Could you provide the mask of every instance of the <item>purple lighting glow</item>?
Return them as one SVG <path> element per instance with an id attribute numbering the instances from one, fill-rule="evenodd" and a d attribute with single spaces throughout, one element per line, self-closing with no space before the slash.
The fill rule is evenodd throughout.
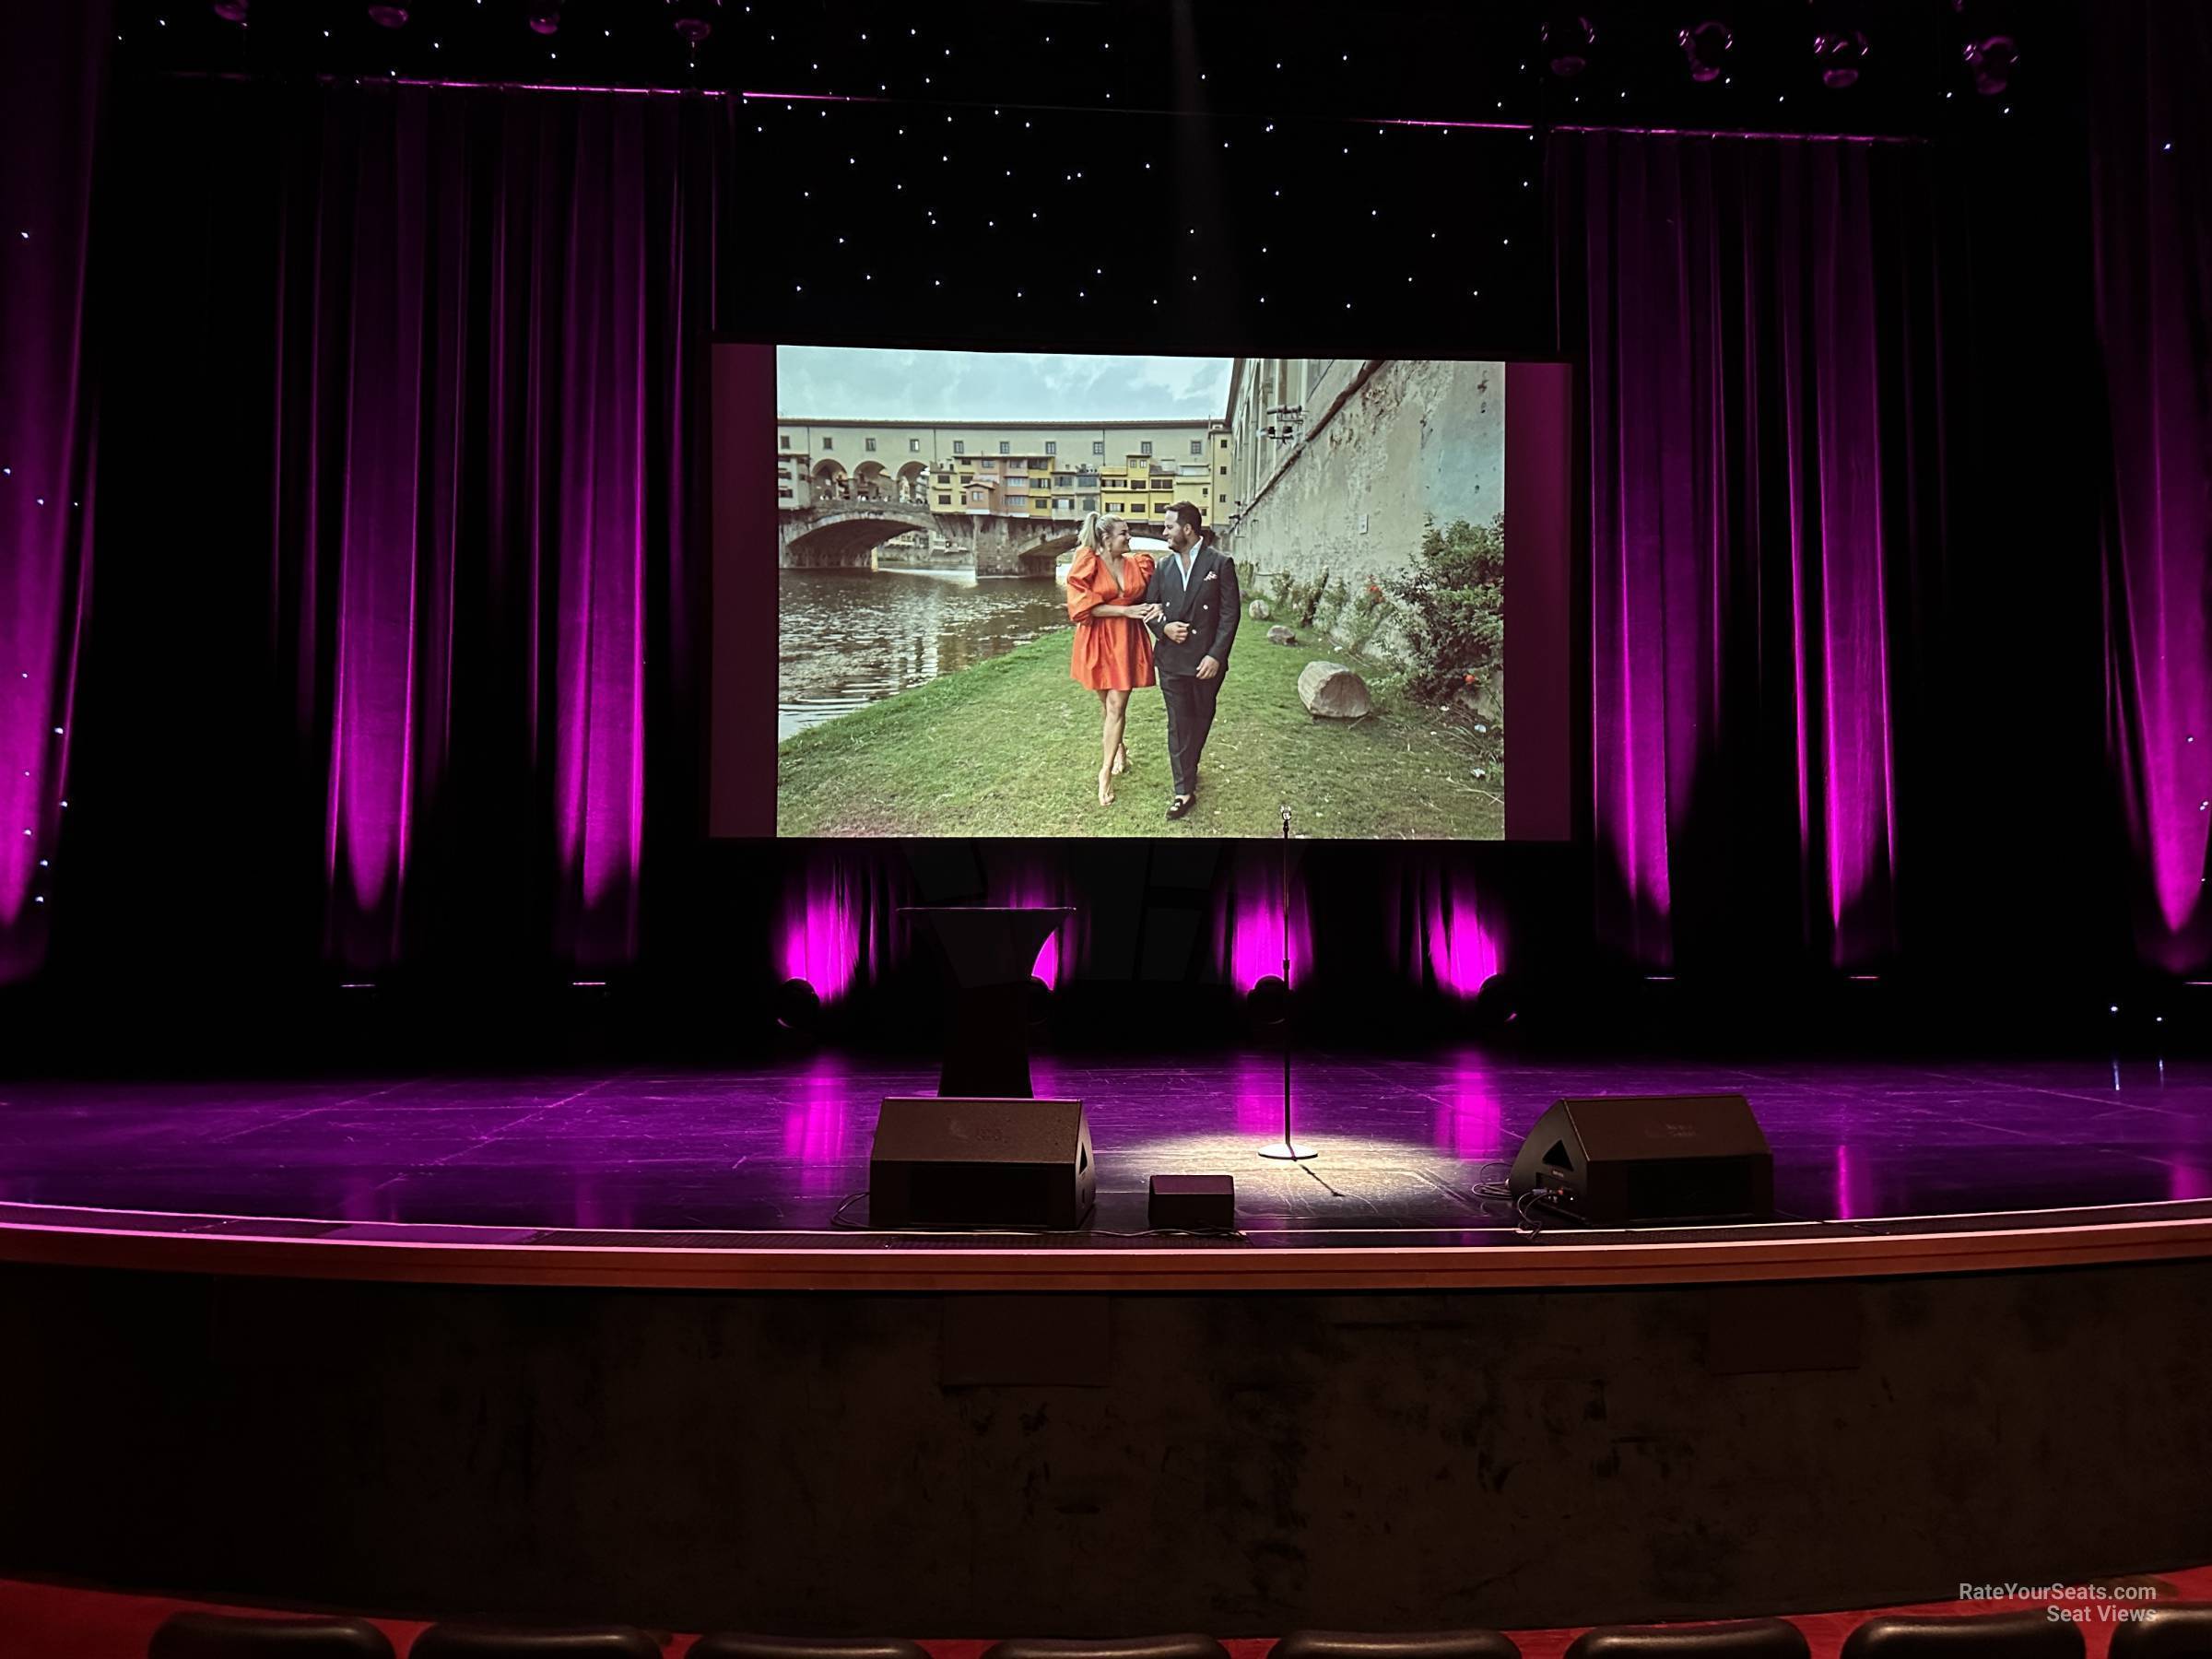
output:
<path id="1" fill-rule="evenodd" d="M 798 1080 L 799 1097 L 783 1115 L 782 1149 L 785 1158 L 799 1165 L 801 1191 L 811 1195 L 830 1191 L 846 1158 L 851 1114 L 849 1105 L 850 1080 L 841 1061 L 830 1054 L 817 1055 Z"/>
<path id="2" fill-rule="evenodd" d="M 1456 996 L 1472 999 L 1502 967 L 1497 942 L 1482 925 L 1472 879 L 1457 874 L 1431 884 L 1420 922 L 1426 960 L 1438 986 Z"/>
<path id="3" fill-rule="evenodd" d="M 1027 909 L 1071 906 L 1076 910 L 1042 945 L 1032 967 L 1032 975 L 1053 990 L 1060 987 L 1064 964 L 1081 961 L 1086 914 L 1085 907 L 1070 898 L 1063 869 L 1054 854 L 1008 848 L 994 862 L 989 877 L 988 904 Z"/>
<path id="4" fill-rule="evenodd" d="M 0 985 L 33 975 L 44 959 L 50 906 L 39 889 L 58 836 L 90 564 L 90 513 L 60 509 L 91 498 L 90 402 L 80 355 L 93 134 L 99 124 L 105 7 L 23 7 L 8 25 L 9 52 L 0 56 L 0 138 L 9 155 L 40 157 L 37 167 L 18 167 L 8 192 L 7 256 L 0 262 L 0 317 L 6 318 L 6 346 L 0 352 Z"/>
<path id="5" fill-rule="evenodd" d="M 893 912 L 901 900 L 884 874 L 866 862 L 865 853 L 824 850 L 810 853 L 807 867 L 785 878 L 781 967 L 782 978 L 806 981 L 825 1006 L 837 1001 L 888 961 L 892 941 Z"/>
<path id="6" fill-rule="evenodd" d="M 1434 1144 L 1441 1149 L 1465 1160 L 1488 1159 L 1512 1155 L 1503 1132 L 1503 1110 L 1498 1092 L 1478 1054 L 1458 1055 L 1440 1094 L 1434 1127 Z"/>
<path id="7" fill-rule="evenodd" d="M 1265 851 L 1240 851 L 1230 876 L 1217 896 L 1214 935 L 1218 959 L 1235 992 L 1248 994 L 1260 979 L 1283 972 L 1285 933 L 1281 880 L 1277 852 L 1271 844 L 1258 843 Z M 1301 982 L 1313 959 L 1310 915 L 1299 873 L 1293 869 L 1288 898 L 1290 982 L 1294 988 Z"/>
<path id="8" fill-rule="evenodd" d="M 1504 950 L 1499 934 L 1483 920 L 1480 899 L 1471 874 L 1434 861 L 1415 858 L 1401 868 L 1388 918 L 1389 944 L 1394 963 L 1411 983 L 1435 988 L 1457 998 L 1473 999 L 1504 967 Z"/>
<path id="9" fill-rule="evenodd" d="M 2098 101 L 2091 181 L 2096 254 L 2093 268 L 2099 343 L 2109 413 L 2112 489 L 2103 528 L 2106 739 L 2135 858 L 2136 948 L 2165 971 L 2189 972 L 2212 960 L 2212 905 L 2206 902 L 2212 794 L 2212 632 L 2206 600 L 2212 588 L 2212 493 L 2206 486 L 2212 446 L 2212 391 L 2204 373 L 2203 321 L 2212 291 L 2204 263 L 2212 259 L 2212 220 L 2199 172 L 2169 164 L 2165 145 L 2199 129 L 2202 86 L 2189 69 L 2202 17 L 2151 8 L 2099 18 L 2114 34 L 2100 61 L 2115 80 Z M 1994 54 L 2008 74 L 2009 55 Z"/>

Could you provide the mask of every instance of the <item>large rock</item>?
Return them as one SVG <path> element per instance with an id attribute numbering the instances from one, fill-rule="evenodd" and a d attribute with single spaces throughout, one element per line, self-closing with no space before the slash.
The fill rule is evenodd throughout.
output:
<path id="1" fill-rule="evenodd" d="M 1318 661 L 1306 665 L 1298 680 L 1298 693 L 1308 711 L 1318 718 L 1359 719 L 1371 712 L 1371 697 L 1368 686 L 1357 673 L 1338 664 Z"/>
<path id="2" fill-rule="evenodd" d="M 1271 606 L 1265 599 L 1255 597 L 1248 605 L 1248 615 L 1251 619 L 1263 621 L 1269 620 L 1272 616 Z"/>
<path id="3" fill-rule="evenodd" d="M 1290 645 L 1298 642 L 1296 634 L 1288 627 L 1278 624 L 1269 628 L 1265 636 L 1270 642 L 1280 645 Z"/>

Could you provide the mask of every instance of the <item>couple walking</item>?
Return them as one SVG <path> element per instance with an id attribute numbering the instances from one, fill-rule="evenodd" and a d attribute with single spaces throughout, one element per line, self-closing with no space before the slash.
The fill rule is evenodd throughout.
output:
<path id="1" fill-rule="evenodd" d="M 1124 732 L 1130 692 L 1159 682 L 1163 694 L 1174 793 L 1166 810 L 1168 821 L 1179 820 L 1189 812 L 1198 792 L 1198 763 L 1210 728 L 1241 609 L 1234 563 L 1217 549 L 1198 507 L 1180 501 L 1168 510 L 1159 533 L 1170 548 L 1162 559 L 1132 550 L 1130 527 L 1123 518 L 1088 514 L 1066 581 L 1069 612 L 1077 626 L 1071 671 L 1077 682 L 1100 695 L 1104 715 L 1102 762 L 1097 785 L 1101 806 L 1114 801 L 1113 780 L 1128 769 Z"/>

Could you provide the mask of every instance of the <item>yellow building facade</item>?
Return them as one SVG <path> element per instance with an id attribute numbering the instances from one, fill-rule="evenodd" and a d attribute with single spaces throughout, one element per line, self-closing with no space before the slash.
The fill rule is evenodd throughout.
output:
<path id="1" fill-rule="evenodd" d="M 937 512 L 1067 520 L 1096 510 L 1152 524 L 1178 500 L 1197 503 L 1211 520 L 1227 512 L 1230 440 L 1223 423 L 1215 420 L 959 424 L 912 422 L 827 422 L 784 416 L 777 423 L 776 495 L 779 511 L 801 511 L 829 500 L 876 500 L 927 506 Z"/>

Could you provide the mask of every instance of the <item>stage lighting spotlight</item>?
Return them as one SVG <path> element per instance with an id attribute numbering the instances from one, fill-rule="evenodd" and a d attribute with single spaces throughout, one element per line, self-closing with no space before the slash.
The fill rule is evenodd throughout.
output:
<path id="1" fill-rule="evenodd" d="M 1693 82 L 1705 83 L 1720 78 L 1724 70 L 1724 60 L 1733 47 L 1733 34 L 1725 24 L 1717 20 L 1709 20 L 1680 32 L 1679 40 Z"/>
<path id="2" fill-rule="evenodd" d="M 776 994 L 773 1005 L 777 1023 L 783 1030 L 804 1034 L 811 1033 L 818 1025 L 821 1010 L 819 998 L 813 986 L 803 978 L 794 978 L 783 982 Z"/>
<path id="3" fill-rule="evenodd" d="M 1997 96 L 2006 91 L 2019 61 L 2016 42 L 2008 36 L 1994 35 L 1968 44 L 1964 50 L 1964 62 L 1973 76 L 1976 93 L 1985 97 Z"/>
<path id="4" fill-rule="evenodd" d="M 409 21 L 409 11 L 406 6 L 392 4 L 371 4 L 367 8 L 368 15 L 372 21 L 384 28 L 395 29 L 403 27 Z"/>
<path id="5" fill-rule="evenodd" d="M 558 6 L 540 6 L 532 11 L 527 20 L 530 29 L 542 36 L 551 36 L 559 31 L 560 20 L 560 15 Z"/>
<path id="6" fill-rule="evenodd" d="M 1254 1027 L 1268 1028 L 1279 1026 L 1288 1015 L 1288 996 L 1286 983 L 1279 976 L 1271 974 L 1258 980 L 1248 994 L 1247 1006 L 1248 1018 Z"/>
<path id="7" fill-rule="evenodd" d="M 1822 84 L 1830 89 L 1844 89 L 1855 85 L 1860 76 L 1862 66 L 1870 51 L 1866 36 L 1857 29 L 1823 33 L 1816 37 L 1814 45 L 1815 54 L 1820 65 Z"/>
<path id="8" fill-rule="evenodd" d="M 1569 13 L 1557 16 L 1540 25 L 1539 31 L 1540 41 L 1547 53 L 1550 71 L 1556 77 L 1568 78 L 1580 75 L 1588 67 L 1588 53 L 1595 44 L 1595 30 L 1589 18 L 1579 14 Z"/>

